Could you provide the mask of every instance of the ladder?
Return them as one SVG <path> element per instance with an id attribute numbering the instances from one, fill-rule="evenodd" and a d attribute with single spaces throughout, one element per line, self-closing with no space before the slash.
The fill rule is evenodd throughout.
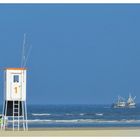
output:
<path id="1" fill-rule="evenodd" d="M 21 102 L 19 101 L 13 101 L 13 123 L 12 121 L 13 125 L 12 123 L 13 127 L 13 132 L 15 129 L 19 131 L 19 130 L 21 126 L 22 124 L 23 126 L 24 131 L 25 129 L 25 122 L 24 118 L 23 109 L 21 113 L 20 109 L 21 110 L 20 108 L 24 105 L 19 103 Z"/>

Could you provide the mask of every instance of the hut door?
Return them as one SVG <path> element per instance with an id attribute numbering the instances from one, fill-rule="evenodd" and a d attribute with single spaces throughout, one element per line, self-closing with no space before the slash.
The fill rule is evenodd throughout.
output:
<path id="1" fill-rule="evenodd" d="M 21 98 L 21 81 L 20 74 L 12 74 L 12 76 L 11 81 L 12 79 L 11 86 L 12 89 L 11 92 L 12 90 L 11 95 L 12 100 L 20 100 Z"/>

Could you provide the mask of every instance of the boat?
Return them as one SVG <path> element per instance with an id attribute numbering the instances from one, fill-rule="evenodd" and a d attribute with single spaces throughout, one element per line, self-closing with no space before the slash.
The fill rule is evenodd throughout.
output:
<path id="1" fill-rule="evenodd" d="M 113 108 L 135 108 L 136 106 L 135 100 L 136 96 L 134 97 L 130 96 L 132 95 L 130 93 L 129 96 L 126 102 L 125 99 L 123 97 L 119 96 L 118 95 L 118 99 L 117 102 L 113 104 Z"/>
<path id="2" fill-rule="evenodd" d="M 136 104 L 134 100 L 135 100 L 136 96 L 135 97 L 131 97 L 131 94 L 129 94 L 128 101 L 127 99 L 126 106 L 130 108 L 135 108 L 136 106 Z"/>
<path id="3" fill-rule="evenodd" d="M 116 108 L 125 108 L 126 107 L 126 103 L 124 98 L 120 96 L 118 96 L 118 98 L 117 102 L 113 104 L 113 107 Z"/>

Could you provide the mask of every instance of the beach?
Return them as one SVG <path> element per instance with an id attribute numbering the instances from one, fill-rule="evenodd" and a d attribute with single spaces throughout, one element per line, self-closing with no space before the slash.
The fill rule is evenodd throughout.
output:
<path id="1" fill-rule="evenodd" d="M 140 127 L 134 127 L 130 128 L 124 127 L 126 128 L 111 127 L 113 128 L 29 128 L 29 130 L 27 131 L 21 131 L 23 130 L 17 131 L 13 131 L 10 129 L 9 129 L 5 131 L 0 131 L 0 137 L 139 137 L 140 135 Z"/>

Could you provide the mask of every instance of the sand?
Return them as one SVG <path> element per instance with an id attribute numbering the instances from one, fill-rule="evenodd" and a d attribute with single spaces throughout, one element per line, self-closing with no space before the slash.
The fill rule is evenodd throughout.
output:
<path id="1" fill-rule="evenodd" d="M 140 128 L 132 127 L 134 128 L 120 128 L 116 127 L 118 128 L 29 128 L 29 130 L 27 131 L 14 131 L 8 130 L 4 131 L 0 131 L 0 137 L 17 137 L 15 136 L 33 137 L 35 136 L 40 137 L 95 137 L 93 136 L 100 137 L 124 137 L 139 137 L 140 135 Z"/>

